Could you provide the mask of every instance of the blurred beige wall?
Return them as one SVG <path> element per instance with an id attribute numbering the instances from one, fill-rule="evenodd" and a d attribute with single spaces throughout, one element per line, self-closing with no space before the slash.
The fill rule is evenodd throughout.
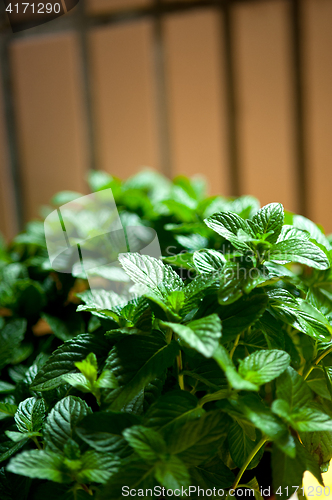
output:
<path id="1" fill-rule="evenodd" d="M 163 67 L 165 95 L 160 95 L 159 82 L 160 56 L 155 21 L 151 16 L 90 28 L 87 36 L 92 122 L 95 139 L 96 167 L 123 178 L 146 166 L 161 170 L 166 168 L 160 114 L 162 108 L 167 121 L 170 164 L 166 165 L 171 175 L 203 173 L 208 179 L 211 194 L 232 195 L 229 147 L 230 133 L 226 66 L 225 27 L 220 9 L 198 8 L 189 11 L 164 14 L 160 28 L 163 38 Z M 236 106 L 237 155 L 241 194 L 254 194 L 264 203 L 281 201 L 288 210 L 299 211 L 299 181 L 296 160 L 294 70 L 291 52 L 290 4 L 288 0 L 233 2 L 231 13 L 231 37 L 233 44 L 234 91 Z M 12 38 L 9 49 L 22 194 L 25 221 L 37 215 L 39 206 L 46 203 L 56 191 L 65 189 L 86 192 L 85 178 L 89 163 L 88 132 L 79 36 L 75 30 L 54 33 Z M 332 58 L 332 0 L 302 0 L 303 68 L 305 150 L 308 170 L 308 215 L 332 232 L 329 201 L 332 177 Z M 10 237 L 16 232 L 10 165 L 7 149 L 8 140 L 3 109 L 0 105 L 0 230 Z M 86 11 L 91 18 L 133 9 L 150 9 L 153 0 L 86 0 Z M 169 4 L 177 0 L 164 0 Z"/>

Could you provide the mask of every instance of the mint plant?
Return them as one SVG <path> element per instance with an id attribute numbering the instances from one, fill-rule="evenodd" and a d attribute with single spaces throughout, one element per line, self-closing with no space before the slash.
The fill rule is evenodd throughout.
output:
<path id="1" fill-rule="evenodd" d="M 119 261 L 138 295 L 125 305 L 113 291 L 101 290 L 92 295 L 82 276 L 57 274 L 49 266 L 40 222 L 34 222 L 8 246 L 1 245 L 0 322 L 0 462 L 0 499 L 110 499 L 136 495 L 145 498 L 166 498 L 172 493 L 181 497 L 201 498 L 198 487 L 218 498 L 233 498 L 239 488 L 251 488 L 258 500 L 269 485 L 276 498 L 287 499 L 297 490 L 298 498 L 305 498 L 303 475 L 308 469 L 323 487 L 322 473 L 327 471 L 332 454 L 332 302 L 331 243 L 320 227 L 302 216 L 286 212 L 279 202 L 260 208 L 257 199 L 247 196 L 236 199 L 205 196 L 202 180 L 179 177 L 171 183 L 152 173 L 143 173 L 123 183 L 99 171 L 89 177 L 92 190 L 111 187 L 124 225 L 149 225 L 157 231 L 164 256 L 162 261 L 139 253 L 119 254 Z M 79 195 L 66 192 L 52 199 L 55 207 Z M 44 215 L 53 209 L 44 207 Z"/>

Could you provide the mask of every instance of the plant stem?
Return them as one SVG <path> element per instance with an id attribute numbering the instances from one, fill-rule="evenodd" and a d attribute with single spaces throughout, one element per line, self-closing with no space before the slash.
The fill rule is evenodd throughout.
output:
<path id="1" fill-rule="evenodd" d="M 184 377 L 183 373 L 181 373 L 183 369 L 182 356 L 182 351 L 180 351 L 176 358 L 177 360 L 177 368 L 178 382 L 181 390 L 183 390 L 185 389 L 184 384 Z"/>
<path id="2" fill-rule="evenodd" d="M 242 345 L 248 347 L 252 347 L 256 349 L 257 351 L 257 349 L 261 349 L 263 350 L 267 348 L 264 346 L 260 346 L 252 344 L 247 343 L 243 341 L 241 341 L 237 344 L 240 345 Z"/>
<path id="3" fill-rule="evenodd" d="M 37 438 L 38 437 L 33 436 L 35 437 L 32 437 L 33 442 L 34 442 L 39 450 L 42 450 L 42 448 Z"/>
<path id="4" fill-rule="evenodd" d="M 304 380 L 306 380 L 314 368 L 319 364 L 322 359 L 330 353 L 332 352 L 332 346 L 331 346 L 314 360 L 313 362 L 307 370 L 304 376 Z"/>
<path id="5" fill-rule="evenodd" d="M 220 390 L 215 392 L 211 394 L 207 394 L 198 401 L 198 406 L 202 408 L 204 404 L 208 402 L 215 401 L 223 399 L 225 399 L 231 395 L 231 393 L 229 389 L 222 389 Z"/>
<path id="6" fill-rule="evenodd" d="M 167 327 L 165 333 L 165 338 L 168 345 L 171 342 L 172 338 L 173 332 L 171 328 Z"/>
<path id="7" fill-rule="evenodd" d="M 196 387 L 197 387 L 199 381 L 197 380 L 196 379 L 195 384 L 190 392 L 191 394 L 195 395 L 196 391 Z"/>
<path id="8" fill-rule="evenodd" d="M 313 363 L 307 370 L 304 376 L 304 380 L 306 380 L 314 368 L 315 367 Z"/>
<path id="9" fill-rule="evenodd" d="M 241 332 L 240 334 L 238 334 L 234 342 L 234 344 L 230 352 L 230 357 L 232 360 L 232 358 L 237 347 L 241 336 Z"/>
<path id="10" fill-rule="evenodd" d="M 80 485 L 84 491 L 90 495 L 91 497 L 93 494 L 93 493 L 89 488 L 88 486 L 84 484 L 80 484 Z"/>
<path id="11" fill-rule="evenodd" d="M 267 441 L 267 440 L 264 436 L 259 442 L 249 455 L 240 470 L 232 486 L 232 489 L 236 489 L 241 479 L 243 474 L 249 465 L 252 460 L 262 447 Z"/>

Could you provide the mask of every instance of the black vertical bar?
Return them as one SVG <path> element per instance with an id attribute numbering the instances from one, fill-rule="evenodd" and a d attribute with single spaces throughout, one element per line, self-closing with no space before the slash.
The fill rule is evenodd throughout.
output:
<path id="1" fill-rule="evenodd" d="M 0 17 L 3 28 L 0 38 L 0 67 L 1 79 L 4 107 L 4 116 L 6 128 L 6 132 L 8 144 L 9 168 L 14 194 L 15 212 L 14 216 L 17 222 L 18 230 L 21 231 L 24 225 L 22 180 L 20 176 L 19 165 L 18 145 L 16 125 L 14 116 L 14 106 L 13 87 L 10 60 L 9 47 L 12 35 L 12 31 L 7 22 L 7 17 L 5 10 L 4 3 L 0 1 Z"/>
<path id="2" fill-rule="evenodd" d="M 170 142 L 168 105 L 166 80 L 165 61 L 165 54 L 164 39 L 162 17 L 162 11 L 161 0 L 155 0 L 154 38 L 154 64 L 155 70 L 156 92 L 157 115 L 158 125 L 159 155 L 161 166 L 161 170 L 164 175 L 168 177 L 172 177 L 172 166 Z"/>
<path id="3" fill-rule="evenodd" d="M 82 83 L 85 106 L 87 132 L 88 140 L 88 170 L 100 168 L 97 164 L 97 154 L 93 112 L 92 95 L 89 62 L 88 27 L 88 20 L 85 10 L 86 0 L 80 0 L 78 4 L 75 8 L 76 12 L 77 31 L 79 36 L 82 79 Z"/>
<path id="4" fill-rule="evenodd" d="M 308 197 L 308 179 L 307 162 L 305 144 L 305 128 L 303 78 L 302 40 L 301 5 L 301 0 L 291 0 L 291 9 L 290 13 L 291 21 L 292 52 L 293 64 L 293 84 L 294 106 L 295 145 L 296 159 L 296 177 L 298 189 L 298 196 L 299 212 L 304 215 L 308 215 L 309 202 Z"/>
<path id="5" fill-rule="evenodd" d="M 239 164 L 239 150 L 237 128 L 237 116 L 236 93 L 236 80 L 234 66 L 233 28 L 232 23 L 231 1 L 226 1 L 220 4 L 222 21 L 222 44 L 224 52 L 224 66 L 226 93 L 226 107 L 228 127 L 227 126 L 228 140 L 228 157 L 229 173 L 231 193 L 234 196 L 240 196 L 241 190 Z"/>

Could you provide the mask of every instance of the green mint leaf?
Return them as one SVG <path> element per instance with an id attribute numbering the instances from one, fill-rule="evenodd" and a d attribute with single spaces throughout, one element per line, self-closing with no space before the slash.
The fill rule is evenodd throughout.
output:
<path id="1" fill-rule="evenodd" d="M 222 253 L 215 250 L 209 249 L 199 250 L 194 252 L 193 257 L 193 263 L 198 272 L 203 273 L 209 273 L 213 272 L 218 271 L 224 267 L 226 260 Z"/>
<path id="2" fill-rule="evenodd" d="M 284 241 L 294 239 L 305 240 L 309 240 L 310 236 L 311 235 L 307 232 L 308 231 L 302 230 L 291 225 L 284 225 L 278 238 L 278 243 Z"/>
<path id="3" fill-rule="evenodd" d="M 193 269 L 193 253 L 191 252 L 186 252 L 178 254 L 172 255 L 168 257 L 163 257 L 163 261 L 164 263 L 172 265 L 176 267 L 187 269 Z"/>
<path id="4" fill-rule="evenodd" d="M 74 440 L 70 439 L 66 442 L 66 443 L 63 450 L 64 451 L 64 455 L 71 460 L 75 460 L 80 458 L 81 457 L 81 453 L 79 445 Z"/>
<path id="5" fill-rule="evenodd" d="M 271 290 L 266 293 L 270 297 L 268 311 L 277 319 L 308 335 L 316 340 L 325 340 L 329 341 L 331 338 L 331 327 L 326 318 L 313 306 L 309 303 L 299 298 L 295 298 L 287 290 Z"/>
<path id="6" fill-rule="evenodd" d="M 20 432 L 12 431 L 6 430 L 8 431 L 5 431 L 6 436 L 16 443 L 21 442 L 24 440 L 41 436 L 41 432 Z"/>
<path id="7" fill-rule="evenodd" d="M 237 214 L 246 219 L 251 217 L 258 211 L 260 207 L 260 203 L 254 196 L 248 195 L 243 195 L 229 202 L 229 206 L 228 210 Z"/>
<path id="8" fill-rule="evenodd" d="M 110 455 L 106 455 L 100 454 L 94 451 L 88 451 L 79 460 L 70 460 L 50 451 L 40 450 L 30 450 L 22 453 L 13 458 L 6 469 L 16 474 L 21 474 L 32 478 L 47 479 L 55 482 L 64 483 L 69 483 L 75 480 L 80 483 L 93 482 L 105 483 L 119 468 L 120 462 Z"/>
<path id="9" fill-rule="evenodd" d="M 164 323 L 165 325 L 170 327 L 183 341 L 191 347 L 199 352 L 206 357 L 212 357 L 219 344 L 219 340 L 221 336 L 221 321 L 216 313 L 201 319 L 189 322 L 187 325 L 183 325 L 174 323 Z"/>
<path id="10" fill-rule="evenodd" d="M 56 482 L 65 483 L 71 482 L 70 476 L 63 472 L 63 467 L 61 455 L 48 451 L 40 450 L 28 450 L 30 451 L 25 451 L 11 459 L 6 469 L 15 474 L 20 474 L 32 478 L 47 479 Z"/>
<path id="11" fill-rule="evenodd" d="M 105 388 L 106 389 L 114 389 L 118 387 L 118 382 L 114 374 L 109 370 L 104 370 L 94 384 L 94 387 L 97 389 Z"/>
<path id="12" fill-rule="evenodd" d="M 121 457 L 127 455 L 129 452 L 129 447 L 122 434 L 125 429 L 129 429 L 130 427 L 139 423 L 139 419 L 131 414 L 123 412 L 119 413 L 111 412 L 99 412 L 86 416 L 76 428 L 76 432 L 80 438 L 97 451 L 105 453 L 111 453 Z"/>
<path id="13" fill-rule="evenodd" d="M 322 431 L 320 432 L 308 432 L 300 433 L 301 440 L 303 444 L 310 454 L 316 459 L 321 469 L 325 464 L 329 464 L 332 457 L 332 433 L 329 431 Z"/>
<path id="14" fill-rule="evenodd" d="M 173 291 L 168 295 L 167 300 L 167 304 L 171 306 L 172 310 L 176 312 L 177 313 L 179 313 L 183 306 L 185 301 L 185 294 L 183 290 L 175 290 L 177 291 Z"/>
<path id="15" fill-rule="evenodd" d="M 34 350 L 34 348 L 33 344 L 29 342 L 29 343 L 24 342 L 16 348 L 12 357 L 10 361 L 11 364 L 17 365 L 25 361 L 30 357 Z"/>
<path id="16" fill-rule="evenodd" d="M 46 450 L 62 453 L 64 447 L 68 440 L 73 438 L 75 427 L 85 416 L 92 412 L 89 407 L 84 401 L 77 397 L 72 396 L 68 396 L 61 400 L 58 401 L 47 417 L 44 427 L 43 432 L 46 444 Z"/>
<path id="17" fill-rule="evenodd" d="M 332 294 L 327 290 L 313 286 L 309 290 L 306 298 L 312 306 L 322 314 L 326 317 L 326 318 L 331 325 L 332 321 Z"/>
<path id="18" fill-rule="evenodd" d="M 165 436 L 169 452 L 178 456 L 186 465 L 195 466 L 201 464 L 209 458 L 214 456 L 217 452 L 218 447 L 227 434 L 228 422 L 228 418 L 221 410 L 214 410 L 204 414 L 197 420 L 187 422 L 182 426 L 175 429 L 172 433 Z"/>
<path id="19" fill-rule="evenodd" d="M 257 395 L 249 394 L 241 397 L 238 402 L 232 401 L 233 407 L 241 411 L 243 415 L 265 435 L 277 444 L 277 445 L 283 452 L 292 457 L 295 457 L 295 446 L 293 437 L 290 435 L 287 427 L 281 419 L 274 414 L 272 412 L 260 399 Z"/>
<path id="20" fill-rule="evenodd" d="M 332 327 L 326 317 L 317 309 L 309 302 L 300 298 L 297 298 L 297 305 L 300 312 L 300 318 L 302 322 L 319 332 L 322 331 L 322 333 L 319 333 L 320 337 L 320 342 L 325 336 L 325 338 L 329 335 L 330 340 L 332 333 Z"/>
<path id="21" fill-rule="evenodd" d="M 17 409 L 17 406 L 13 404 L 1 402 L 0 405 L 0 420 L 10 417 L 14 417 L 15 414 Z"/>
<path id="22" fill-rule="evenodd" d="M 266 262 L 266 260 L 264 264 L 264 268 L 268 271 L 267 279 L 264 285 L 272 285 L 277 282 L 283 280 L 295 284 L 299 284 L 299 280 L 295 273 L 291 270 L 282 265 L 277 264 L 272 262 Z"/>
<path id="23" fill-rule="evenodd" d="M 284 212 L 282 204 L 278 203 L 272 203 L 265 206 L 261 209 L 253 216 L 252 221 L 254 223 L 257 233 L 261 236 L 272 233 L 266 237 L 266 241 L 272 243 L 276 242 L 281 231 L 284 221 Z"/>
<path id="24" fill-rule="evenodd" d="M 110 188 L 114 185 L 115 181 L 120 183 L 120 181 L 116 181 L 111 175 L 103 171 L 91 170 L 88 175 L 88 176 L 87 180 L 92 192 L 94 192 L 105 189 Z"/>
<path id="25" fill-rule="evenodd" d="M 235 339 L 237 335 L 255 323 L 263 314 L 266 309 L 268 302 L 268 297 L 264 294 L 259 293 L 240 298 L 239 300 L 230 304 L 219 306 L 218 310 L 218 314 L 222 322 L 222 337 L 221 342 L 224 343 Z"/>
<path id="26" fill-rule="evenodd" d="M 248 488 L 253 491 L 255 499 L 256 500 L 263 500 L 263 498 L 260 492 L 261 490 L 257 480 L 255 476 L 253 479 L 246 484 L 245 485 L 241 485 L 242 488 Z"/>
<path id="27" fill-rule="evenodd" d="M 195 220 L 195 216 L 193 210 L 196 207 L 192 206 L 197 204 L 187 196 L 186 204 L 175 200 L 165 200 L 163 203 L 164 206 L 167 207 L 169 214 L 175 216 L 176 218 L 185 222 L 192 222 Z M 188 203 L 188 200 L 192 201 Z"/>
<path id="28" fill-rule="evenodd" d="M 45 416 L 46 409 L 45 408 L 45 402 L 43 399 L 39 399 L 32 397 L 21 402 L 18 407 L 14 417 L 18 430 L 23 433 L 39 431 L 42 427 Z"/>
<path id="29" fill-rule="evenodd" d="M 291 360 L 289 354 L 280 350 L 261 350 L 255 352 L 243 360 L 240 360 L 239 373 L 244 379 L 258 385 L 264 384 L 278 377 L 289 365 Z"/>
<path id="30" fill-rule="evenodd" d="M 283 264 L 291 262 L 297 262 L 320 270 L 324 270 L 330 268 L 330 262 L 324 251 L 320 249 L 318 245 L 310 241 L 296 238 L 292 238 L 276 243 L 270 251 L 269 256 L 269 260 L 278 263 Z"/>
<path id="31" fill-rule="evenodd" d="M 0 454 L 0 463 L 6 460 L 16 453 L 19 450 L 27 443 L 29 438 L 25 438 L 15 443 L 9 438 L 4 442 L 1 443 Z"/>
<path id="32" fill-rule="evenodd" d="M 224 305 L 233 303 L 245 294 L 249 294 L 254 288 L 266 281 L 266 278 L 261 270 L 250 265 L 246 262 L 228 262 L 224 267 L 220 277 L 220 288 L 218 294 L 218 299 L 220 304 Z"/>
<path id="33" fill-rule="evenodd" d="M 51 204 L 55 206 L 59 206 L 70 202 L 84 195 L 81 194 L 81 193 L 73 191 L 65 190 L 57 193 L 53 196 L 51 200 Z"/>
<path id="34" fill-rule="evenodd" d="M 87 451 L 80 459 L 80 469 L 75 478 L 78 483 L 83 484 L 92 482 L 101 483 L 106 483 L 112 475 L 116 473 L 119 469 L 121 464 L 120 460 L 110 454 L 104 454 L 93 451 Z M 66 466 L 70 466 L 69 462 Z"/>
<path id="35" fill-rule="evenodd" d="M 233 212 L 245 219 L 252 217 L 260 208 L 260 204 L 258 200 L 254 197 L 249 195 L 244 195 L 231 201 L 227 199 L 220 196 L 217 196 L 206 200 L 206 208 L 204 214 L 207 217 L 214 214 L 218 212 Z"/>
<path id="36" fill-rule="evenodd" d="M 12 287 L 13 295 L 15 299 L 14 309 L 18 315 L 24 318 L 30 318 L 40 313 L 46 302 L 46 297 L 45 292 L 42 286 L 39 282 L 29 279 L 21 279 L 16 281 Z"/>
<path id="37" fill-rule="evenodd" d="M 182 488 L 187 488 L 191 485 L 190 476 L 186 467 L 180 459 L 176 456 L 172 456 L 167 459 L 161 460 L 156 463 L 155 472 L 155 477 L 161 485 L 168 489 L 174 490 L 178 489 L 182 492 Z"/>
<path id="38" fill-rule="evenodd" d="M 121 314 L 121 311 L 123 307 L 123 300 L 121 296 L 111 290 L 107 291 L 102 289 L 100 290 L 94 290 L 93 296 L 90 290 L 85 291 L 77 294 L 80 299 L 86 304 L 82 305 L 78 305 L 77 311 L 91 311 L 93 314 L 102 318 L 113 318 L 116 322 Z M 130 279 L 126 274 L 126 281 Z"/>
<path id="39" fill-rule="evenodd" d="M 299 442 L 298 440 L 295 440 L 296 448 L 296 457 L 291 457 L 285 454 L 280 449 L 273 447 L 272 458 L 273 484 L 275 492 L 279 491 L 278 498 L 285 500 L 289 499 L 289 494 L 287 494 L 287 485 L 289 487 L 293 485 L 302 487 L 303 475 L 306 470 L 308 470 L 314 475 L 322 486 L 323 482 L 318 464 L 315 460 Z"/>
<path id="40" fill-rule="evenodd" d="M 96 382 L 97 378 L 98 370 L 97 356 L 93 353 L 89 353 L 87 357 L 82 361 L 78 361 L 74 363 L 75 365 L 90 383 L 92 385 Z"/>
<path id="41" fill-rule="evenodd" d="M 250 251 L 250 246 L 248 245 L 237 236 L 240 230 L 250 239 L 254 236 L 250 227 L 246 221 L 239 216 L 233 213 L 229 212 L 221 212 L 213 215 L 204 220 L 205 224 L 210 228 L 216 232 L 230 242 L 235 248 L 241 251 Z"/>
<path id="42" fill-rule="evenodd" d="M 225 387 L 221 389 L 216 391 L 209 394 L 207 394 L 200 399 L 200 405 L 202 406 L 209 402 L 221 400 L 227 398 L 231 395 L 231 392 L 228 387 Z"/>
<path id="43" fill-rule="evenodd" d="M 306 405 L 312 401 L 312 393 L 306 382 L 304 380 L 292 367 L 288 367 L 279 377 L 277 381 L 277 388 L 276 393 L 278 398 L 283 400 L 287 402 L 291 411 L 299 409 Z"/>
<path id="44" fill-rule="evenodd" d="M 231 471 L 223 462 L 219 461 L 211 463 L 213 464 L 206 464 L 190 468 L 189 472 L 194 485 L 207 489 L 213 489 L 214 487 L 223 489 L 231 487 L 234 481 L 235 477 Z"/>
<path id="45" fill-rule="evenodd" d="M 324 234 L 320 227 L 319 227 L 313 222 L 305 217 L 300 215 L 294 214 L 292 217 L 292 222 L 293 226 L 302 230 L 306 231 L 310 234 L 310 238 L 315 240 L 326 248 L 328 249 L 332 248 L 328 240 Z"/>
<path id="46" fill-rule="evenodd" d="M 327 369 L 323 366 L 322 370 L 319 366 L 316 370 L 314 368 L 306 380 L 306 382 L 310 389 L 323 398 L 331 400 L 332 391 L 332 387 Z"/>
<path id="47" fill-rule="evenodd" d="M 106 368 L 112 371 L 118 381 L 120 387 L 111 393 L 110 396 L 112 403 L 110 408 L 113 412 L 121 410 L 151 382 L 164 373 L 167 368 L 172 364 L 180 348 L 176 342 L 166 343 L 162 336 L 158 335 L 142 336 L 137 335 L 128 337 L 120 340 L 111 351 L 106 364 Z"/>
<path id="48" fill-rule="evenodd" d="M 272 411 L 277 414 L 285 420 L 296 430 L 300 432 L 332 431 L 332 421 L 331 416 L 327 414 L 316 404 L 312 403 L 303 407 L 291 411 L 288 403 L 284 400 L 278 400 L 273 401 Z"/>
<path id="49" fill-rule="evenodd" d="M 325 413 L 322 408 L 313 402 L 313 395 L 308 385 L 298 373 L 290 367 L 277 379 L 277 396 L 279 399 L 275 400 L 272 405 L 272 410 L 279 415 L 291 425 L 295 429 L 301 432 L 328 431 L 332 431 L 331 416 Z"/>
<path id="50" fill-rule="evenodd" d="M 134 283 L 142 286 L 142 290 L 149 290 L 161 295 L 162 296 L 166 296 L 169 291 L 177 290 L 182 288 L 182 280 L 172 268 L 168 265 L 164 265 L 162 261 L 148 256 L 136 253 L 119 254 L 119 260 L 123 268 Z"/>
<path id="51" fill-rule="evenodd" d="M 213 273 L 207 274 L 201 274 L 196 277 L 187 284 L 186 285 L 183 290 L 185 295 L 185 301 L 180 313 L 183 318 L 194 309 L 198 306 L 206 294 L 208 294 L 209 290 L 214 289 L 218 281 L 218 277 Z"/>
<path id="52" fill-rule="evenodd" d="M 157 430 L 164 436 L 173 432 L 173 430 L 185 424 L 186 422 L 200 418 L 205 412 L 204 408 L 197 407 L 197 398 L 188 392 L 179 390 L 177 391 L 172 391 L 161 396 L 158 399 L 148 410 L 144 416 L 143 425 Z"/>
<path id="53" fill-rule="evenodd" d="M 15 389 L 15 385 L 12 384 L 4 381 L 0 381 L 0 394 L 8 394 L 12 393 Z"/>
<path id="54" fill-rule="evenodd" d="M 122 456 L 129 453 L 128 452 L 129 447 L 122 434 L 125 429 L 129 429 L 130 427 L 139 423 L 139 419 L 131 414 L 123 412 L 119 413 L 111 412 L 97 412 L 87 416 L 82 421 L 81 420 L 76 428 L 76 432 L 80 438 L 97 451 L 105 453 L 111 453 L 115 455 Z"/>
<path id="55" fill-rule="evenodd" d="M 227 350 L 222 346 L 218 346 L 213 356 L 219 365 L 223 370 L 231 387 L 237 390 L 241 390 L 258 391 L 260 386 L 244 379 L 239 374 L 236 369 L 231 359 Z"/>
<path id="56" fill-rule="evenodd" d="M 191 227 L 192 229 L 197 228 L 197 233 L 186 235 L 175 235 L 174 237 L 177 242 L 183 247 L 190 252 L 193 252 L 204 248 L 208 245 L 208 240 L 205 235 L 209 232 L 209 229 L 201 223 L 197 223 L 189 223 L 178 226 L 178 228 L 184 230 L 186 226 L 187 228 Z"/>
<path id="57" fill-rule="evenodd" d="M 38 373 L 34 380 L 31 388 L 34 390 L 43 391 L 53 389 L 64 383 L 62 375 L 76 371 L 75 362 L 80 361 L 86 357 L 91 351 L 95 353 L 97 357 L 105 358 L 110 347 L 109 343 L 105 337 L 89 334 L 83 334 L 67 341 L 57 349 L 53 353 Z"/>
<path id="58" fill-rule="evenodd" d="M 181 320 L 181 316 L 173 309 L 174 305 L 172 302 L 172 297 L 170 301 L 169 300 L 173 293 L 175 293 L 178 291 L 171 291 L 165 298 L 155 293 L 151 292 L 145 294 L 145 298 L 146 298 L 154 314 L 158 319 L 165 320 L 172 320 L 177 321 Z M 178 296 L 175 297 L 176 308 L 178 304 Z M 182 298 L 182 293 L 180 296 L 180 301 Z"/>
<path id="59" fill-rule="evenodd" d="M 249 437 L 242 426 L 238 422 L 234 421 L 230 426 L 227 436 L 228 444 L 231 457 L 236 466 L 240 468 L 242 467 L 249 455 L 253 450 L 260 440 L 260 437 L 258 437 L 253 440 Z M 252 469 L 256 467 L 260 461 L 264 452 L 264 447 L 262 447 L 259 453 L 257 453 L 246 469 Z"/>
<path id="60" fill-rule="evenodd" d="M 123 500 L 124 491 L 129 493 L 130 489 L 145 490 L 149 488 L 153 489 L 157 482 L 154 476 L 155 470 L 154 466 L 146 463 L 140 459 L 139 461 L 133 461 L 126 464 L 119 469 L 117 473 L 113 474 L 99 495 L 99 500 Z M 127 488 L 123 489 L 124 484 Z"/>
<path id="61" fill-rule="evenodd" d="M 259 433 L 251 423 L 244 418 L 239 418 L 235 416 L 234 419 L 235 422 L 239 424 L 242 429 L 245 435 L 252 441 L 256 441 Z"/>
<path id="62" fill-rule="evenodd" d="M 92 391 L 92 386 L 91 384 L 82 373 L 71 373 L 63 375 L 62 376 L 63 381 L 83 392 L 88 393 Z"/>
<path id="63" fill-rule="evenodd" d="M 273 401 L 271 408 L 273 412 L 284 419 L 288 421 L 290 421 L 290 415 L 291 411 L 288 402 L 282 399 L 277 399 Z"/>
<path id="64" fill-rule="evenodd" d="M 190 178 L 190 179 L 182 175 L 177 175 L 173 180 L 175 187 L 180 186 L 192 199 L 196 200 L 200 200 L 206 196 L 207 185 L 206 180 L 202 175 L 196 175 Z M 180 191 L 179 196 L 181 200 L 182 194 Z"/>
<path id="65" fill-rule="evenodd" d="M 167 450 L 165 442 L 161 435 L 156 431 L 152 429 L 141 426 L 135 426 L 124 430 L 123 435 L 126 440 L 139 456 L 144 460 L 153 462 L 164 455 L 165 455 Z"/>
<path id="66" fill-rule="evenodd" d="M 283 323 L 274 317 L 266 310 L 257 323 L 257 327 L 261 330 L 264 336 L 269 349 L 280 349 L 285 350 L 285 337 L 284 333 L 282 329 Z"/>
<path id="67" fill-rule="evenodd" d="M 134 325 L 140 328 L 144 329 L 143 326 L 146 322 L 148 326 L 148 331 L 151 327 L 151 316 L 147 300 L 143 297 L 139 297 L 131 300 L 126 305 L 121 307 L 120 318 L 123 322 L 123 319 L 127 320 L 128 324 Z M 120 307 L 116 310 L 120 311 Z"/>
<path id="68" fill-rule="evenodd" d="M 130 328 L 135 327 L 144 331 L 148 331 L 151 330 L 152 322 L 152 313 L 148 302 L 144 296 L 130 300 L 126 305 L 119 305 L 115 306 L 110 310 L 106 308 L 88 307 L 84 306 L 84 310 L 89 310 L 95 315 L 107 320 L 107 319 L 111 319 L 118 323 L 121 328 Z M 110 294 L 112 292 L 106 292 Z"/>
<path id="69" fill-rule="evenodd" d="M 14 351 L 19 345 L 22 340 L 23 340 L 27 325 L 27 321 L 24 319 L 14 319 L 16 320 L 11 320 L 0 329 L 0 370 L 8 363 L 9 363 L 13 355 Z"/>

